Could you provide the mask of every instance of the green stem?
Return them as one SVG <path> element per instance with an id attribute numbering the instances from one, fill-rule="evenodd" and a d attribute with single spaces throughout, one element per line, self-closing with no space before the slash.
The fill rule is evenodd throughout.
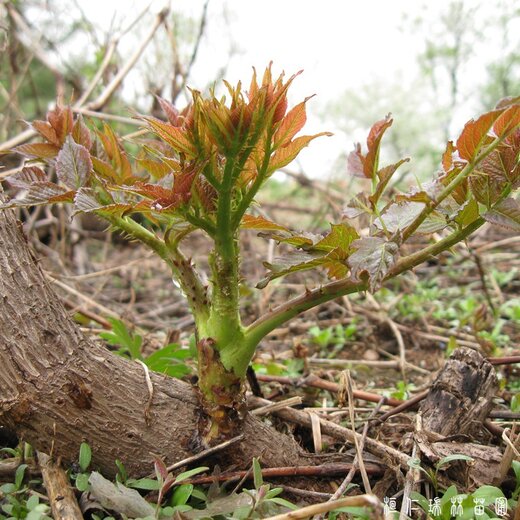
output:
<path id="1" fill-rule="evenodd" d="M 272 150 L 270 145 L 272 137 L 272 134 L 268 134 L 265 142 L 269 144 L 266 149 L 262 163 L 262 164 L 252 185 L 244 196 L 236 210 L 234 212 L 232 219 L 232 226 L 235 230 L 239 227 L 242 219 L 265 180 Z"/>
<path id="2" fill-rule="evenodd" d="M 123 231 L 133 238 L 143 243 L 151 249 L 160 257 L 165 261 L 170 268 L 173 276 L 178 282 L 187 299 L 194 316 L 196 324 L 203 323 L 209 317 L 209 306 L 207 294 L 207 290 L 190 261 L 180 252 L 175 243 L 170 244 L 159 238 L 153 233 L 134 220 L 128 217 L 116 217 L 103 215 L 113 226 Z"/>
<path id="3" fill-rule="evenodd" d="M 254 350 L 260 341 L 273 330 L 297 315 L 316 306 L 342 296 L 366 290 L 368 285 L 366 282 L 349 279 L 329 283 L 314 290 L 306 293 L 287 302 L 261 317 L 246 328 L 245 332 L 244 345 L 246 349 L 254 354 Z M 464 239 L 485 223 L 484 218 L 480 217 L 464 228 L 454 232 L 442 240 L 406 257 L 401 258 L 388 272 L 383 281 L 387 281 L 408 270 L 422 263 L 430 257 L 438 254 L 448 249 Z"/>
<path id="4" fill-rule="evenodd" d="M 495 138 L 478 156 L 475 160 L 468 162 L 464 167 L 431 203 L 427 204 L 421 212 L 407 228 L 403 231 L 403 242 L 407 240 L 420 226 L 424 221 L 457 187 L 473 172 L 477 165 L 490 155 L 509 134 Z"/>

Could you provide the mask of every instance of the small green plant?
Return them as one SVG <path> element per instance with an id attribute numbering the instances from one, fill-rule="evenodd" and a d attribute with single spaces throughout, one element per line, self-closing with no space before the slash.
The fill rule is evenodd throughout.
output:
<path id="1" fill-rule="evenodd" d="M 357 332 L 357 325 L 354 319 L 349 325 L 345 327 L 339 324 L 334 327 L 329 327 L 322 329 L 318 326 L 314 326 L 309 329 L 309 335 L 312 341 L 321 348 L 321 352 L 328 358 L 334 358 L 342 349 L 347 341 L 353 339 Z"/>
<path id="2" fill-rule="evenodd" d="M 13 482 L 4 484 L 0 486 L 0 520 L 12 520 L 16 519 L 39 520 L 51 520 L 49 505 L 39 502 L 39 496 L 30 494 L 28 486 L 24 482 L 27 468 L 27 464 L 21 464 L 17 468 Z"/>
<path id="3" fill-rule="evenodd" d="M 100 332 L 99 336 L 106 341 L 110 345 L 119 347 L 119 349 L 115 352 L 120 355 L 125 355 L 135 360 L 142 360 L 141 348 L 142 344 L 142 336 L 136 333 L 130 332 L 124 322 L 115 318 L 109 317 L 108 320 L 112 327 L 112 331 L 108 332 Z"/>
<path id="4" fill-rule="evenodd" d="M 75 485 L 78 490 L 82 492 L 89 490 L 89 478 L 90 474 L 88 471 L 91 461 L 92 456 L 92 452 L 88 443 L 82 442 L 80 446 L 79 456 L 78 461 L 79 471 L 75 472 L 71 474 L 71 478 L 75 481 Z"/>
<path id="5" fill-rule="evenodd" d="M 132 158 L 110 126 L 88 128 L 80 115 L 75 119 L 71 108 L 59 106 L 49 112 L 46 121 L 34 121 L 31 126 L 46 142 L 22 144 L 13 150 L 29 158 L 23 169 L 8 178 L 12 186 L 21 190 L 17 197 L 1 205 L 0 209 L 59 203 L 72 203 L 74 213 L 93 213 L 132 240 L 139 241 L 156 253 L 165 263 L 188 302 L 194 319 L 197 339 L 198 387 L 207 420 L 202 434 L 207 443 L 240 429 L 240 411 L 244 405 L 246 372 L 260 342 L 273 330 L 309 309 L 345 295 L 373 290 L 463 241 L 486 222 L 517 230 L 520 225 L 520 204 L 513 195 L 520 186 L 520 99 L 503 99 L 495 109 L 466 124 L 457 141 L 448 143 L 442 156 L 439 176 L 407 193 L 389 193 L 388 186 L 394 174 L 408 159 L 381 166 L 380 142 L 394 121 L 388 116 L 372 125 L 364 151 L 359 143 L 347 158 L 347 174 L 364 178 L 369 189 L 346 203 L 341 221 L 332 224 L 326 233 L 317 235 L 294 230 L 255 214 L 255 198 L 273 173 L 291 163 L 313 139 L 330 133 L 298 135 L 305 125 L 307 98 L 289 109 L 288 90 L 298 75 L 274 77 L 269 65 L 260 80 L 255 71 L 245 93 L 241 81 L 234 86 L 225 82 L 226 95 L 218 97 L 213 89 L 208 96 L 191 89 L 191 104 L 181 111 L 165 100 L 159 99 L 166 118 L 139 117 L 150 138 L 134 145 Z M 267 273 L 257 286 L 260 290 L 275 278 L 320 267 L 331 281 L 292 299 L 246 325 L 242 322 L 240 294 L 240 232 L 251 229 L 286 246 L 291 252 L 266 265 Z M 185 238 L 197 230 L 205 234 L 211 246 L 208 255 L 209 281 L 183 252 Z M 130 355 L 138 358 L 141 339 L 118 331 Z M 359 234 L 356 219 L 362 215 L 370 222 L 369 236 Z M 426 245 L 409 252 L 408 241 L 417 234 L 426 237 L 418 242 Z M 433 233 L 442 234 L 441 240 L 433 240 Z"/>
<path id="6" fill-rule="evenodd" d="M 395 386 L 395 390 L 390 393 L 391 397 L 401 400 L 405 400 L 409 398 L 410 392 L 415 389 L 415 385 L 412 383 L 408 383 L 401 380 L 396 382 Z"/>
<path id="7" fill-rule="evenodd" d="M 422 467 L 419 459 L 410 459 L 409 463 L 410 467 L 416 468 L 426 475 L 430 481 L 434 489 L 435 494 L 437 495 L 439 491 L 438 474 L 440 470 L 451 463 L 455 461 L 461 461 L 472 462 L 474 459 L 466 455 L 458 454 L 454 454 L 442 458 L 436 463 L 434 469 L 428 468 L 424 468 Z"/>
<path id="8" fill-rule="evenodd" d="M 169 344 L 144 357 L 141 350 L 142 344 L 142 338 L 139 334 L 130 332 L 124 323 L 120 320 L 113 318 L 108 318 L 112 326 L 112 331 L 108 332 L 102 332 L 99 334 L 108 344 L 119 347 L 116 353 L 134 360 L 139 360 L 143 362 L 153 371 L 164 373 L 172 377 L 180 378 L 192 372 L 191 368 L 185 361 L 194 357 L 194 353 L 192 349 L 184 349 L 180 344 L 174 343 Z"/>
<path id="9" fill-rule="evenodd" d="M 194 496 L 195 490 L 188 488 L 182 491 L 176 490 L 172 497 L 172 501 L 178 492 L 183 501 L 188 492 L 198 501 L 199 508 L 196 518 L 220 518 L 224 520 L 249 520 L 265 518 L 290 510 L 298 509 L 295 505 L 280 497 L 283 488 L 271 488 L 270 484 L 264 483 L 260 465 L 257 459 L 253 459 L 252 468 L 254 483 L 254 489 L 243 489 L 239 492 L 226 493 L 215 484 L 210 489 L 207 495 L 198 494 Z M 191 510 L 191 506 L 186 506 L 182 509 L 177 507 L 179 512 Z M 175 508 L 168 508 L 162 512 L 172 513 Z"/>

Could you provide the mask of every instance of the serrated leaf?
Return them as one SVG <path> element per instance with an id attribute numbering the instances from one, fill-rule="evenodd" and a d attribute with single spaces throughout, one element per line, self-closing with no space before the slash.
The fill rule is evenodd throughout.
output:
<path id="1" fill-rule="evenodd" d="M 520 166 L 518 162 L 518 156 L 520 149 L 520 142 L 511 135 L 511 138 L 502 143 L 490 154 L 483 160 L 479 164 L 475 169 L 475 173 L 488 175 L 497 181 L 507 181 L 513 184 L 517 182 L 520 175 Z"/>
<path id="2" fill-rule="evenodd" d="M 312 253 L 300 251 L 296 251 L 283 257 L 276 257 L 271 264 L 264 261 L 264 266 L 271 271 L 268 276 L 256 284 L 257 289 L 262 289 L 266 287 L 269 282 L 275 279 L 291 273 L 313 269 L 324 264 L 324 254 Z"/>
<path id="3" fill-rule="evenodd" d="M 379 180 L 373 194 L 369 198 L 374 208 L 385 190 L 388 183 L 394 174 L 397 169 L 403 164 L 409 161 L 409 158 L 405 158 L 394 164 L 385 167 L 381 169 L 377 172 L 377 176 Z"/>
<path id="4" fill-rule="evenodd" d="M 330 252 L 336 249 L 346 252 L 348 252 L 353 241 L 359 238 L 357 231 L 352 227 L 345 223 L 340 224 L 331 224 L 331 232 L 312 246 L 312 251 L 319 251 Z"/>
<path id="5" fill-rule="evenodd" d="M 107 156 L 111 161 L 114 172 L 115 170 L 117 182 L 121 184 L 123 183 L 130 184 L 133 178 L 131 165 L 129 161 L 126 153 L 123 147 L 120 143 L 116 135 L 110 126 L 104 123 L 103 132 L 98 132 L 97 135 L 101 142 L 104 150 Z"/>
<path id="6" fill-rule="evenodd" d="M 177 126 L 178 121 L 179 113 L 178 109 L 170 102 L 159 96 L 155 96 L 160 105 L 162 110 L 166 116 L 170 124 Z"/>
<path id="7" fill-rule="evenodd" d="M 305 251 L 294 252 L 283 257 L 276 258 L 272 264 L 264 263 L 267 268 L 271 270 L 268 276 L 257 284 L 257 288 L 263 288 L 272 280 L 291 273 L 313 269 L 319 267 L 323 267 L 327 269 L 328 276 L 332 278 L 337 278 L 344 277 L 348 271 L 346 264 L 346 259 L 350 253 L 350 246 L 355 239 L 359 236 L 355 229 L 346 224 L 331 225 L 331 232 L 323 238 L 314 241 L 312 245 L 306 244 Z"/>
<path id="8" fill-rule="evenodd" d="M 58 105 L 47 113 L 47 119 L 55 131 L 61 145 L 65 140 L 66 136 L 72 131 L 73 123 L 73 115 L 70 107 L 63 107 Z"/>
<path id="9" fill-rule="evenodd" d="M 369 289 L 373 292 L 379 288 L 390 267 L 394 265 L 398 251 L 398 244 L 393 241 L 388 241 L 382 238 L 376 237 L 366 237 L 353 242 L 352 247 L 356 249 L 354 253 L 350 255 L 347 261 L 352 271 L 353 278 L 360 280 L 368 278 Z"/>
<path id="10" fill-rule="evenodd" d="M 73 126 L 72 131 L 72 136 L 75 142 L 83 146 L 88 150 L 90 150 L 92 146 L 92 140 L 91 135 L 89 130 L 84 123 L 83 118 L 81 114 L 79 114 Z"/>
<path id="11" fill-rule="evenodd" d="M 187 156 L 188 159 L 197 157 L 197 150 L 190 140 L 186 131 L 180 128 L 151 117 L 144 117 L 143 119 L 148 123 L 150 130 L 170 145 L 174 150 Z"/>
<path id="12" fill-rule="evenodd" d="M 372 215 L 372 210 L 371 205 L 367 195 L 364 192 L 360 193 L 350 200 L 346 207 L 344 207 L 342 212 L 342 216 L 348 219 L 353 219 L 363 214 Z"/>
<path id="13" fill-rule="evenodd" d="M 477 201 L 489 208 L 500 199 L 507 184 L 507 181 L 496 178 L 486 174 L 487 173 L 475 171 L 469 178 L 469 185 L 474 196 Z"/>
<path id="14" fill-rule="evenodd" d="M 29 144 L 23 144 L 18 146 L 14 148 L 14 151 L 21 154 L 31 158 L 52 159 L 56 157 L 60 151 L 59 147 L 53 144 L 47 143 L 31 143 Z"/>
<path id="15" fill-rule="evenodd" d="M 497 119 L 493 125 L 493 130 L 495 134 L 499 137 L 501 137 L 512 131 L 514 129 L 519 127 L 520 123 L 520 104 L 514 104 L 505 109 Z"/>
<path id="16" fill-rule="evenodd" d="M 347 174 L 358 177 L 365 177 L 363 164 L 364 160 L 364 155 L 362 154 L 360 142 L 354 145 L 354 150 L 349 153 L 347 157 Z"/>
<path id="17" fill-rule="evenodd" d="M 289 229 L 285 227 L 275 223 L 269 220 L 262 216 L 254 216 L 246 213 L 242 219 L 241 226 L 244 229 L 264 230 L 269 231 L 289 231 Z"/>
<path id="18" fill-rule="evenodd" d="M 376 174 L 378 169 L 378 165 L 380 144 L 382 138 L 385 132 L 393 123 L 393 119 L 388 114 L 385 118 L 375 123 L 370 130 L 367 140 L 368 151 L 365 157 L 364 164 L 363 163 L 365 176 L 372 179 Z"/>
<path id="19" fill-rule="evenodd" d="M 173 172 L 173 170 L 166 162 L 162 161 L 156 161 L 148 159 L 138 159 L 137 162 L 140 167 L 144 169 L 149 173 L 156 179 L 160 179 Z"/>
<path id="20" fill-rule="evenodd" d="M 95 173 L 102 177 L 103 179 L 111 181 L 117 181 L 117 174 L 110 164 L 96 157 L 91 156 L 91 159 Z"/>
<path id="21" fill-rule="evenodd" d="M 454 219 L 456 223 L 463 227 L 467 226 L 479 217 L 479 207 L 476 199 L 472 198 L 465 202 L 460 208 L 457 214 Z"/>
<path id="22" fill-rule="evenodd" d="M 306 147 L 313 139 L 322 136 L 330 136 L 333 134 L 329 132 L 322 132 L 317 134 L 309 136 L 302 136 L 295 139 L 276 151 L 271 158 L 268 166 L 267 173 L 269 175 L 292 162 L 305 146 Z"/>
<path id="23" fill-rule="evenodd" d="M 3 209 L 15 207 L 28 207 L 52 203 L 65 202 L 72 202 L 74 199 L 75 191 L 71 191 L 63 187 L 51 182 L 33 182 L 22 195 L 6 203 L 0 205 L 0 209 Z"/>
<path id="24" fill-rule="evenodd" d="M 415 219 L 421 212 L 424 208 L 425 204 L 419 202 L 408 201 L 389 205 L 382 215 L 374 220 L 374 225 L 379 229 L 385 229 L 391 233 L 406 229 Z"/>
<path id="25" fill-rule="evenodd" d="M 94 189 L 82 187 L 76 193 L 74 199 L 74 210 L 73 215 L 80 213 L 97 213 L 101 215 L 105 214 L 108 215 L 121 216 L 133 209 L 132 205 L 128 203 L 121 203 L 105 204 L 99 200 L 99 199 Z"/>
<path id="26" fill-rule="evenodd" d="M 56 172 L 60 181 L 68 187 L 72 189 L 77 189 L 85 185 L 89 179 L 89 175 L 93 167 L 88 150 L 83 146 L 75 142 L 70 134 L 68 135 L 64 143 L 62 148 L 57 157 L 56 166 Z"/>
<path id="27" fill-rule="evenodd" d="M 51 144 L 55 145 L 59 147 L 61 143 L 54 129 L 49 122 L 40 120 L 36 120 L 31 123 L 32 128 L 48 141 Z"/>
<path id="28" fill-rule="evenodd" d="M 311 247 L 315 242 L 316 236 L 308 232 L 303 232 L 299 233 L 291 230 L 283 231 L 285 230 L 278 230 L 274 231 L 267 231 L 259 233 L 258 236 L 275 240 L 280 243 L 286 243 L 295 247 L 305 249 Z"/>
<path id="29" fill-rule="evenodd" d="M 511 198 L 506 198 L 493 206 L 492 209 L 482 215 L 485 220 L 493 224 L 518 232 L 520 232 L 520 202 Z"/>
<path id="30" fill-rule="evenodd" d="M 453 166 L 454 162 L 453 156 L 455 151 L 455 145 L 454 147 L 453 141 L 448 141 L 446 148 L 442 156 L 442 160 L 441 163 L 444 171 L 446 172 L 450 170 Z"/>
<path id="31" fill-rule="evenodd" d="M 27 167 L 23 167 L 21 171 L 14 174 L 8 177 L 7 180 L 12 186 L 17 188 L 24 189 L 28 188 L 32 184 L 36 182 L 44 182 L 47 180 L 47 176 L 45 172 L 40 168 L 35 166 L 31 166 Z"/>
<path id="32" fill-rule="evenodd" d="M 297 133 L 302 129 L 306 122 L 306 102 L 311 98 L 309 97 L 302 102 L 292 108 L 282 120 L 279 127 L 274 134 L 273 144 L 273 148 L 276 149 L 281 146 L 283 146 L 290 142 Z"/>
<path id="33" fill-rule="evenodd" d="M 393 121 L 389 114 L 383 119 L 376 122 L 371 128 L 367 140 L 367 151 L 366 155 L 362 152 L 360 143 L 356 143 L 353 151 L 349 153 L 347 161 L 347 173 L 355 176 L 368 178 L 372 179 L 377 175 L 379 158 L 380 143 L 385 131 L 392 125 Z"/>
<path id="34" fill-rule="evenodd" d="M 460 157 L 468 162 L 474 159 L 484 143 L 493 139 L 488 134 L 489 130 L 502 112 L 502 110 L 494 110 L 481 115 L 478 119 L 474 120 L 472 119 L 466 123 L 457 141 L 456 146 Z"/>

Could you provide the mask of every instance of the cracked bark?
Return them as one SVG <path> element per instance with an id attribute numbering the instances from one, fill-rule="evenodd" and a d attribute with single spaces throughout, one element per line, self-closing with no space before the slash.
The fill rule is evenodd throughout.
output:
<path id="1" fill-rule="evenodd" d="M 59 299 L 48 285 L 12 212 L 0 212 L 0 424 L 31 444 L 38 450 L 58 456 L 67 464 L 77 459 L 80 442 L 89 442 L 93 452 L 93 466 L 108 476 L 116 474 L 115 459 L 121 460 L 131 475 L 143 475 L 152 472 L 154 455 L 160 455 L 168 465 L 193 454 L 198 421 L 198 402 L 194 391 L 187 383 L 155 373 L 151 374 L 154 391 L 149 420 L 145 416 L 149 394 L 142 366 L 115 355 L 86 338 L 67 314 Z M 226 463 L 248 468 L 253 456 L 261 456 L 263 466 L 295 465 L 302 460 L 303 454 L 294 440 L 280 433 L 249 415 L 243 424 L 244 440 L 224 454 Z"/>

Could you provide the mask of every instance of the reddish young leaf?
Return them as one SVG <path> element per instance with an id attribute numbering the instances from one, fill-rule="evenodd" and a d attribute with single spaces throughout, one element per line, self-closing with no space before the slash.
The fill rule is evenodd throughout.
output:
<path id="1" fill-rule="evenodd" d="M 199 175 L 196 179 L 195 184 L 195 190 L 198 198 L 202 204 L 206 211 L 210 212 L 216 209 L 216 204 L 218 195 L 215 189 L 203 176 Z"/>
<path id="2" fill-rule="evenodd" d="M 137 164 L 144 169 L 149 173 L 156 179 L 160 179 L 173 172 L 174 171 L 171 166 L 164 161 L 156 161 L 148 159 L 138 159 Z"/>
<path id="3" fill-rule="evenodd" d="M 70 107 L 62 107 L 58 105 L 55 108 L 47 113 L 47 118 L 50 124 L 53 128 L 59 141 L 60 145 L 64 142 L 67 135 L 72 132 L 73 124 L 73 115 Z"/>
<path id="4" fill-rule="evenodd" d="M 376 188 L 373 194 L 368 198 L 371 202 L 373 207 L 375 208 L 379 200 L 383 194 L 386 187 L 397 169 L 403 164 L 409 161 L 409 159 L 405 158 L 394 164 L 385 167 L 381 169 L 377 172 L 377 176 L 379 180 L 377 184 Z"/>
<path id="5" fill-rule="evenodd" d="M 482 115 L 476 120 L 471 119 L 465 126 L 457 141 L 457 149 L 461 158 L 467 161 L 473 160 L 483 145 L 487 141 L 491 141 L 491 137 L 488 136 L 488 133 L 493 124 L 501 114 L 503 110 L 495 110 Z"/>
<path id="6" fill-rule="evenodd" d="M 154 466 L 156 474 L 159 480 L 166 481 L 168 478 L 168 471 L 166 466 L 164 462 L 158 457 L 154 457 Z"/>
<path id="7" fill-rule="evenodd" d="M 306 122 L 306 103 L 312 96 L 307 98 L 293 108 L 292 108 L 282 120 L 279 127 L 274 134 L 273 144 L 273 148 L 276 149 L 281 146 L 284 146 L 289 143 L 298 132 L 302 129 Z"/>
<path id="8" fill-rule="evenodd" d="M 60 147 L 61 144 L 56 132 L 49 122 L 40 120 L 36 120 L 31 123 L 32 128 L 36 131 L 50 143 Z"/>
<path id="9" fill-rule="evenodd" d="M 51 182 L 35 182 L 28 186 L 22 196 L 0 205 L 0 209 L 4 209 L 12 207 L 29 207 L 39 205 L 56 203 L 61 202 L 73 202 L 75 192 Z"/>
<path id="10" fill-rule="evenodd" d="M 348 154 L 347 161 L 347 174 L 355 176 L 365 178 L 364 168 L 363 164 L 365 159 L 364 155 L 362 154 L 360 142 L 354 145 L 354 150 Z"/>
<path id="11" fill-rule="evenodd" d="M 520 203 L 518 200 L 511 198 L 506 198 L 495 205 L 487 212 L 482 215 L 485 220 L 493 224 L 512 230 L 516 232 L 520 232 Z"/>
<path id="12" fill-rule="evenodd" d="M 73 215 L 80 213 L 96 213 L 100 215 L 121 216 L 129 212 L 134 208 L 130 203 L 117 203 L 105 204 L 99 200 L 94 189 L 82 187 L 76 192 L 74 199 L 74 210 Z"/>
<path id="13" fill-rule="evenodd" d="M 68 187 L 75 190 L 87 183 L 92 167 L 92 163 L 88 150 L 83 146 L 75 142 L 70 134 L 66 139 L 61 150 L 57 156 L 56 165 L 56 172 L 60 181 Z"/>
<path id="14" fill-rule="evenodd" d="M 502 137 L 519 127 L 520 123 L 520 104 L 514 104 L 505 109 L 497 119 L 493 126 L 493 131 L 498 137 Z"/>
<path id="15" fill-rule="evenodd" d="M 333 134 L 329 132 L 323 132 L 310 136 L 302 136 L 295 139 L 283 147 L 278 149 L 271 158 L 267 171 L 268 175 L 292 162 L 301 151 L 305 147 L 314 139 L 320 136 L 330 136 Z"/>
<path id="16" fill-rule="evenodd" d="M 92 140 L 91 135 L 89 130 L 83 122 L 83 118 L 81 114 L 79 114 L 77 119 L 74 124 L 72 130 L 72 135 L 75 142 L 83 146 L 88 150 L 90 150 L 92 146 Z"/>
<path id="17" fill-rule="evenodd" d="M 392 125 L 393 121 L 389 114 L 384 119 L 375 123 L 372 127 L 367 138 L 367 146 L 368 150 L 366 156 L 362 153 L 360 144 L 356 142 L 354 150 L 348 155 L 347 164 L 347 172 L 352 175 L 360 177 L 364 177 L 372 179 L 376 176 L 378 169 L 380 143 L 385 131 Z"/>
<path id="18" fill-rule="evenodd" d="M 40 168 L 35 166 L 30 166 L 28 167 L 24 167 L 21 171 L 14 174 L 8 177 L 7 180 L 13 187 L 24 189 L 28 188 L 32 184 L 36 182 L 44 182 L 47 180 L 47 176 L 45 172 Z"/>
<path id="19" fill-rule="evenodd" d="M 250 229 L 272 231 L 289 231 L 289 229 L 285 227 L 275 223 L 269 220 L 262 216 L 253 216 L 245 213 L 240 226 L 244 229 Z"/>
<path id="20" fill-rule="evenodd" d="M 485 173 L 476 171 L 469 179 L 469 183 L 472 193 L 477 201 L 485 205 L 488 209 L 500 199 L 507 185 L 507 181 L 495 178 Z"/>
<path id="21" fill-rule="evenodd" d="M 179 112 L 173 104 L 163 98 L 156 96 L 156 98 L 160 105 L 170 124 L 175 126 L 179 126 Z"/>
<path id="22" fill-rule="evenodd" d="M 117 182 L 118 176 L 116 172 L 111 165 L 100 159 L 91 155 L 91 159 L 95 173 L 101 177 L 102 179 L 110 181 Z"/>
<path id="23" fill-rule="evenodd" d="M 132 172 L 132 168 L 125 151 L 111 127 L 104 123 L 103 132 L 98 132 L 97 134 L 101 141 L 104 149 L 108 157 L 112 162 L 113 168 L 117 175 L 117 180 L 120 184 L 127 183 L 127 184 L 131 183 L 133 177 Z"/>
<path id="24" fill-rule="evenodd" d="M 16 152 L 31 158 L 48 159 L 52 159 L 56 157 L 60 150 L 56 145 L 48 143 L 32 143 L 28 144 L 23 144 L 18 146 L 13 150 Z"/>
<path id="25" fill-rule="evenodd" d="M 444 171 L 447 172 L 452 169 L 454 164 L 453 155 L 456 150 L 452 140 L 447 143 L 445 151 L 443 154 L 441 163 Z"/>
<path id="26" fill-rule="evenodd" d="M 172 125 L 151 117 L 144 117 L 143 119 L 148 122 L 148 124 L 152 132 L 153 132 L 166 142 L 177 152 L 185 155 L 189 159 L 195 158 L 197 154 L 197 150 L 191 141 L 190 141 L 186 131 Z"/>
<path id="27" fill-rule="evenodd" d="M 363 164 L 364 168 L 364 173 L 366 177 L 371 178 L 375 176 L 378 169 L 380 143 L 385 131 L 392 125 L 393 121 L 389 114 L 384 119 L 377 122 L 372 126 L 367 139 L 367 144 L 368 150 Z"/>

